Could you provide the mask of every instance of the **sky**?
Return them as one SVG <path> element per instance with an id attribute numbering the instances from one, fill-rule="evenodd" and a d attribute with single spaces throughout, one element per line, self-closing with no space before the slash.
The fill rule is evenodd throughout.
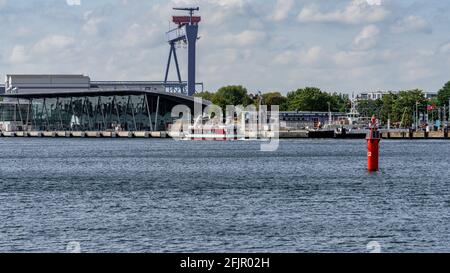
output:
<path id="1" fill-rule="evenodd" d="M 356 93 L 383 90 L 401 90 L 417 88 L 430 92 L 438 91 L 450 77 L 450 1 L 434 0 L 167 0 L 0 0 L 0 76 L 17 73 L 48 74 L 85 74 L 96 80 L 163 80 L 169 49 L 164 33 L 170 28 L 170 16 L 178 13 L 170 9 L 176 6 L 199 6 L 202 19 L 198 47 L 197 80 L 204 83 L 207 90 L 214 91 L 225 85 L 244 85 L 251 92 L 279 91 L 285 94 L 298 88 L 312 86 L 331 92 Z M 182 47 L 178 51 L 185 80 L 186 50 Z M 171 80 L 177 79 L 172 70 Z"/>

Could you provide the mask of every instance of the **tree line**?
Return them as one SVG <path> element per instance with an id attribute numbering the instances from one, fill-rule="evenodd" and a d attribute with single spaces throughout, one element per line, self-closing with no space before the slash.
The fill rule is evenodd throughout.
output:
<path id="1" fill-rule="evenodd" d="M 288 92 L 287 97 L 278 92 L 272 92 L 253 94 L 249 93 L 247 89 L 240 85 L 231 85 L 222 87 L 215 92 L 205 92 L 197 93 L 196 96 L 201 97 L 225 109 L 227 105 L 241 105 L 245 106 L 252 105 L 258 106 L 260 103 L 267 106 L 280 105 L 280 111 L 311 111 L 326 112 L 328 111 L 345 113 L 350 112 L 352 104 L 350 98 L 347 94 L 326 92 L 316 87 L 310 87 L 300 88 L 294 91 Z M 431 99 L 427 99 L 423 90 L 416 89 L 397 92 L 389 92 L 383 95 L 382 98 L 376 100 L 364 99 L 357 100 L 357 110 L 363 116 L 369 117 L 375 114 L 383 123 L 387 123 L 389 119 L 393 124 L 397 123 L 403 126 L 410 126 L 413 124 L 418 112 L 420 114 L 428 114 L 433 120 L 440 119 L 444 116 L 444 106 L 449 112 L 450 86 L 450 81 L 439 90 L 437 97 Z"/>
<path id="2" fill-rule="evenodd" d="M 420 117 L 433 124 L 436 120 L 444 121 L 450 118 L 449 105 L 450 101 L 450 82 L 448 82 L 439 90 L 436 97 L 428 98 L 425 95 L 424 91 L 419 89 L 401 91 L 399 92 L 389 92 L 383 95 L 382 98 L 375 100 L 359 100 L 357 104 L 357 111 L 363 116 L 369 116 L 376 115 L 385 125 L 388 121 L 401 127 L 407 127 L 415 124 L 415 120 L 420 121 Z"/>
<path id="3" fill-rule="evenodd" d="M 330 110 L 334 112 L 346 112 L 350 110 L 351 105 L 349 96 L 345 94 L 333 93 L 328 93 L 314 87 L 308 87 L 289 92 L 286 97 L 279 92 L 269 92 L 262 94 L 249 94 L 245 87 L 238 85 L 221 87 L 218 91 L 214 93 L 206 91 L 206 92 L 197 93 L 196 96 L 201 97 L 225 109 L 227 105 L 241 105 L 245 106 L 252 105 L 258 106 L 260 104 L 269 106 L 276 105 L 280 106 L 280 111 L 321 111 L 326 112 Z"/>

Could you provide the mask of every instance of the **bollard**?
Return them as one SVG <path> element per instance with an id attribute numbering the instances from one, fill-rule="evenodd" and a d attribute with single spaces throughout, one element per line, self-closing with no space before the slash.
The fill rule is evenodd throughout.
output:
<path id="1" fill-rule="evenodd" d="M 370 125 L 370 130 L 369 134 L 367 138 L 368 150 L 368 171 L 371 172 L 377 172 L 379 169 L 379 144 L 381 139 L 380 134 L 378 130 L 377 121 L 375 117 L 376 116 L 373 116 Z"/>

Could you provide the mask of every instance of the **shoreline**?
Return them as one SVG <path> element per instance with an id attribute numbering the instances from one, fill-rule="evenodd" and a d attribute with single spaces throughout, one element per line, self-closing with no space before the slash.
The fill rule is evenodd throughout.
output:
<path id="1" fill-rule="evenodd" d="M 168 131 L 157 131 L 153 132 L 147 131 L 123 131 L 119 132 L 105 131 L 15 131 L 13 132 L 0 132 L 0 138 L 12 138 L 16 137 L 21 138 L 161 138 L 171 138 Z M 354 134 L 349 133 L 345 134 L 337 134 L 331 131 L 317 131 L 298 130 L 294 131 L 279 131 L 279 139 L 364 139 L 366 138 L 365 134 L 358 133 Z M 430 140 L 449 139 L 449 133 L 444 131 L 424 132 L 412 132 L 386 131 L 381 133 L 382 139 L 401 140 Z"/>

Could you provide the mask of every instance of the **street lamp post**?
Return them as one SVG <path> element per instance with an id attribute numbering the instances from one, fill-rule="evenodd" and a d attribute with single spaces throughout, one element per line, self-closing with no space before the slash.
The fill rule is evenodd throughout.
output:
<path id="1" fill-rule="evenodd" d="M 443 116 L 443 122 L 442 120 L 443 126 L 445 126 L 446 128 L 447 124 L 447 114 L 446 109 L 447 109 L 445 104 L 444 103 Z"/>
<path id="2" fill-rule="evenodd" d="M 419 123 L 419 116 L 418 105 L 418 101 L 416 101 L 416 132 L 418 131 Z"/>
<path id="3" fill-rule="evenodd" d="M 329 123 L 330 127 L 332 123 L 332 118 L 331 107 L 331 103 L 329 102 L 327 102 L 328 106 L 329 114 Z"/>

